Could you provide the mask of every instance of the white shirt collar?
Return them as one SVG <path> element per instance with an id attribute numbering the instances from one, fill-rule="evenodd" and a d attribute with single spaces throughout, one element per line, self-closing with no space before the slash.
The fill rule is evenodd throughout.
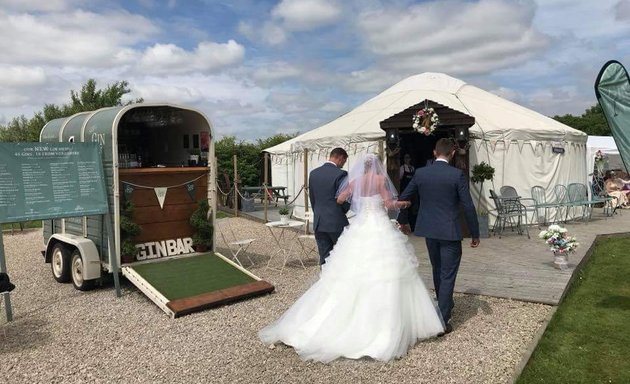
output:
<path id="1" fill-rule="evenodd" d="M 439 161 L 444 162 L 448 164 L 448 161 L 445 159 L 438 158 L 435 160 L 436 162 Z"/>
<path id="2" fill-rule="evenodd" d="M 337 167 L 337 163 L 336 165 L 333 161 L 328 160 L 323 164 L 329 163 L 335 166 L 336 167 Z"/>

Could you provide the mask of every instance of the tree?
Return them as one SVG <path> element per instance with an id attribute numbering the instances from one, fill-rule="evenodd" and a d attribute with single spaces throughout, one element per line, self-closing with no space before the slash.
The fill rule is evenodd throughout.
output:
<path id="1" fill-rule="evenodd" d="M 222 187 L 225 187 L 224 174 L 228 175 L 231 183 L 233 182 L 233 155 L 237 155 L 238 161 L 238 172 L 241 185 L 246 185 L 253 186 L 258 185 L 262 182 L 264 169 L 264 163 L 262 151 L 267 148 L 274 146 L 295 137 L 295 135 L 279 134 L 263 139 L 257 139 L 256 143 L 252 143 L 244 141 L 237 141 L 236 137 L 232 136 L 226 136 L 215 142 L 215 154 L 217 158 L 217 163 L 219 182 Z"/>
<path id="2" fill-rule="evenodd" d="M 0 126 L 0 142 L 8 142 L 29 141 L 34 142 L 39 141 L 39 135 L 43 127 L 48 121 L 59 118 L 70 116 L 80 112 L 91 111 L 106 107 L 117 106 L 123 105 L 121 97 L 130 92 L 127 81 L 121 81 L 108 85 L 105 89 L 101 90 L 96 88 L 96 81 L 90 78 L 82 87 L 80 92 L 71 91 L 71 102 L 60 106 L 52 104 L 46 104 L 41 111 L 35 113 L 31 119 L 27 119 L 24 115 L 14 118 L 5 126 Z M 144 101 L 141 99 L 136 99 L 125 104 Z"/>
<path id="3" fill-rule="evenodd" d="M 581 116 L 575 116 L 568 114 L 561 116 L 556 115 L 553 118 L 558 121 L 571 127 L 579 130 L 589 135 L 610 136 L 611 132 L 600 105 L 597 104 L 587 109 Z"/>

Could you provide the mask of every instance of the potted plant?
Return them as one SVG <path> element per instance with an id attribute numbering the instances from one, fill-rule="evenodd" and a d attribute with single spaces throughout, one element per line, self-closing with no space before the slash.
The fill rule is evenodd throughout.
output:
<path id="1" fill-rule="evenodd" d="M 480 204 L 483 193 L 483 185 L 484 181 L 493 179 L 495 169 L 488 164 L 482 161 L 482 162 L 473 166 L 472 171 L 471 181 L 476 184 L 476 182 L 480 184 L 478 201 L 477 206 L 477 210 L 480 233 L 480 238 L 485 238 L 489 237 L 489 226 L 488 211 L 486 208 L 482 208 Z"/>
<path id="2" fill-rule="evenodd" d="M 283 224 L 288 224 L 289 220 L 289 216 L 290 212 L 288 207 L 284 206 L 279 209 L 280 218 L 280 222 Z"/>
<path id="3" fill-rule="evenodd" d="M 133 240 L 141 231 L 141 227 L 133 221 L 133 216 L 134 208 L 133 203 L 129 200 L 124 200 L 120 214 L 120 225 L 121 247 L 121 263 L 130 263 L 136 261 L 136 257 L 138 253 L 138 249 L 136 248 Z"/>
<path id="4" fill-rule="evenodd" d="M 190 225 L 194 228 L 195 232 L 192 237 L 193 242 L 193 246 L 197 252 L 205 252 L 209 249 L 212 249 L 213 243 L 213 225 L 209 220 L 209 204 L 207 199 L 201 199 L 198 204 L 198 208 L 193 213 L 190 218 Z"/>

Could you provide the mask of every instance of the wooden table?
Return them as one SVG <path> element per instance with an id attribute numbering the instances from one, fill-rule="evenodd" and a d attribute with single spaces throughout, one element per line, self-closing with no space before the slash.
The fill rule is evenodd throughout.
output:
<path id="1" fill-rule="evenodd" d="M 266 186 L 267 192 L 267 197 L 269 201 L 273 201 L 275 199 L 276 205 L 277 207 L 279 199 L 283 199 L 286 206 L 289 196 L 290 195 L 286 195 L 286 187 L 278 186 Z M 264 191 L 265 187 L 263 186 L 247 186 L 240 189 L 246 194 L 244 195 L 249 196 L 255 199 L 260 198 L 262 203 L 265 195 Z"/>

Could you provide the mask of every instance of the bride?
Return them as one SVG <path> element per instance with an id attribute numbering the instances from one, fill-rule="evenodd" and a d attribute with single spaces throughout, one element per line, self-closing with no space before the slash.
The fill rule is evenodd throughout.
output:
<path id="1" fill-rule="evenodd" d="M 320 278 L 277 320 L 259 332 L 260 339 L 267 344 L 280 342 L 293 347 L 302 359 L 328 362 L 340 357 L 355 359 L 367 356 L 383 362 L 402 357 L 417 340 L 436 336 L 443 331 L 443 323 L 438 310 L 417 271 L 417 261 L 412 247 L 405 236 L 390 221 L 387 210 L 395 211 L 407 203 L 396 201 L 397 193 L 382 164 L 375 155 L 369 154 L 356 162 L 339 191 L 337 200 L 340 204 L 349 199 L 352 210 L 356 215 L 345 229 L 321 270 Z"/>

